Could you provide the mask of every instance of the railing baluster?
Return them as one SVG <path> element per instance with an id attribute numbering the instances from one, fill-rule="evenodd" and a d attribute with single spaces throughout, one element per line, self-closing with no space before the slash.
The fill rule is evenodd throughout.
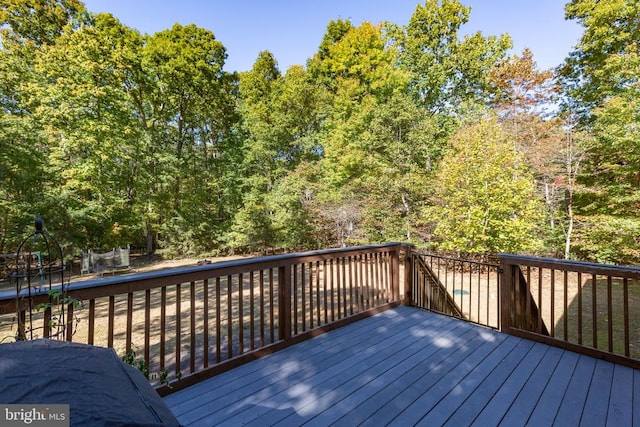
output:
<path id="1" fill-rule="evenodd" d="M 526 318 L 528 322 L 530 322 L 531 316 L 532 301 L 531 300 L 531 290 L 530 286 L 531 282 L 531 267 L 527 265 L 527 273 L 526 294 Z"/>
<path id="2" fill-rule="evenodd" d="M 94 344 L 95 324 L 95 299 L 89 299 L 89 305 L 88 328 L 88 344 L 92 345 Z"/>
<path id="3" fill-rule="evenodd" d="M 360 292 L 359 300 L 360 306 L 360 310 L 358 311 L 363 311 L 367 309 L 367 299 L 365 295 L 366 291 L 365 282 L 365 276 L 363 273 L 363 254 L 358 255 L 358 271 L 357 269 L 358 277 L 358 285 Z"/>
<path id="4" fill-rule="evenodd" d="M 309 288 L 308 292 L 309 298 L 309 315 L 310 329 L 314 329 L 314 316 L 315 316 L 313 304 L 314 296 L 314 291 L 313 282 L 314 284 L 313 275 L 313 265 L 310 261 L 308 268 L 309 273 L 309 278 L 308 282 L 309 284 L 308 288 Z"/>
<path id="5" fill-rule="evenodd" d="M 354 315 L 354 297 L 353 266 L 353 260 L 352 256 L 348 256 L 348 271 L 349 269 L 348 276 L 349 298 L 349 315 Z"/>
<path id="6" fill-rule="evenodd" d="M 164 371 L 165 367 L 166 335 L 165 336 L 166 326 L 166 307 L 167 291 L 165 285 L 161 289 L 161 302 L 160 306 L 161 308 L 160 331 L 160 372 Z"/>
<path id="7" fill-rule="evenodd" d="M 578 344 L 581 345 L 583 344 L 583 301 L 582 290 L 583 286 L 582 281 L 582 273 L 578 271 L 578 291 L 577 289 L 578 294 L 577 299 L 578 297 Z"/>
<path id="8" fill-rule="evenodd" d="M 150 328 L 151 320 L 150 322 L 151 304 L 151 289 L 145 289 L 145 309 L 144 332 L 144 356 L 145 364 L 149 369 L 151 360 L 150 351 Z"/>
<path id="9" fill-rule="evenodd" d="M 469 280 L 468 282 L 469 294 L 468 292 L 469 318 L 471 320 L 473 320 L 472 306 L 474 294 L 473 295 L 472 280 L 472 276 L 473 276 L 471 263 L 467 263 L 468 265 L 468 276 Z"/>
<path id="10" fill-rule="evenodd" d="M 597 349 L 598 347 L 598 341 L 597 320 L 597 293 L 596 289 L 597 283 L 597 279 L 596 274 L 592 274 L 592 333 L 593 347 Z"/>
<path id="11" fill-rule="evenodd" d="M 181 341 L 182 337 L 181 332 L 181 319 L 182 315 L 181 304 L 181 296 L 182 291 L 180 282 L 176 286 L 176 306 L 175 313 L 175 375 L 180 377 L 181 373 Z"/>
<path id="12" fill-rule="evenodd" d="M 306 280 L 306 268 L 305 270 L 306 264 L 301 262 L 301 304 L 302 308 L 301 312 L 302 318 L 302 332 L 306 332 L 307 328 L 306 311 L 306 297 L 307 293 L 306 286 L 307 281 Z"/>
<path id="13" fill-rule="evenodd" d="M 455 303 L 456 297 L 456 262 L 457 261 L 453 260 L 452 273 L 452 293 Z"/>
<path id="14" fill-rule="evenodd" d="M 331 322 L 335 321 L 335 306 L 334 283 L 334 263 L 331 259 L 328 264 L 329 266 L 329 272 L 325 275 L 328 276 L 330 281 L 330 300 L 331 314 L 330 318 Z"/>
<path id="15" fill-rule="evenodd" d="M 113 348 L 114 334 L 114 324 L 115 302 L 115 295 L 109 296 L 108 327 L 108 338 L 107 347 Z"/>
<path id="16" fill-rule="evenodd" d="M 568 271 L 565 270 L 563 273 L 564 274 L 563 281 L 564 286 L 563 293 L 564 291 L 563 300 L 563 317 L 564 323 L 563 325 L 564 331 L 563 335 L 564 341 L 568 341 L 568 320 L 569 316 L 568 307 Z"/>
<path id="17" fill-rule="evenodd" d="M 190 285 L 190 373 L 195 372 L 196 346 L 196 297 L 195 282 L 191 280 Z"/>
<path id="18" fill-rule="evenodd" d="M 329 322 L 328 299 L 328 287 L 327 278 L 328 274 L 327 269 L 327 260 L 323 260 L 322 264 L 323 278 L 322 276 L 323 288 L 323 292 L 324 314 L 324 324 L 330 323 Z"/>
<path id="19" fill-rule="evenodd" d="M 477 307 L 478 323 L 482 323 L 481 318 L 481 281 L 482 267 L 478 265 L 477 282 L 477 295 L 476 299 L 477 303 Z M 486 320 L 485 318 L 485 322 L 488 326 L 489 324 L 489 317 L 487 316 Z M 487 296 L 490 292 L 490 289 L 487 287 L 486 292 Z M 489 283 L 488 281 L 487 284 Z"/>
<path id="20" fill-rule="evenodd" d="M 51 326 L 52 310 L 51 306 L 49 306 L 45 308 L 42 322 L 43 324 L 42 328 L 43 330 L 43 338 L 49 338 L 51 335 L 51 330 L 52 330 Z"/>
<path id="21" fill-rule="evenodd" d="M 549 331 L 551 337 L 555 337 L 555 269 L 551 268 L 550 271 L 550 284 L 551 288 L 550 299 L 550 326 Z"/>
<path id="22" fill-rule="evenodd" d="M 65 320 L 64 331 L 66 335 L 66 341 L 72 342 L 72 340 L 74 329 L 73 321 L 74 311 L 74 304 L 68 304 L 66 308 L 66 316 Z"/>
<path id="23" fill-rule="evenodd" d="M 133 327 L 132 323 L 133 315 L 133 293 L 127 293 L 127 313 L 126 318 L 127 316 L 126 325 L 126 344 L 125 346 L 127 355 L 131 352 L 132 342 L 132 331 Z"/>
<path id="24" fill-rule="evenodd" d="M 254 302 L 255 297 L 254 292 L 255 294 L 254 287 L 255 286 L 254 279 L 254 271 L 250 271 L 249 275 L 250 297 L 250 337 L 251 335 L 250 342 L 250 350 L 255 350 L 255 300 Z"/>
<path id="25" fill-rule="evenodd" d="M 380 306 L 381 299 L 383 302 L 387 302 L 384 293 L 382 285 L 380 279 L 380 272 L 381 258 L 382 254 L 378 253 L 377 252 L 374 256 L 374 276 L 373 283 L 376 289 L 376 304 Z"/>
<path id="26" fill-rule="evenodd" d="M 275 330 L 274 332 L 275 327 L 274 306 L 274 279 L 273 268 L 269 268 L 269 299 L 270 323 L 269 327 L 270 333 L 270 343 L 275 343 Z"/>
<path id="27" fill-rule="evenodd" d="M 232 290 L 232 276 L 227 274 L 227 297 L 226 301 L 227 311 L 227 358 L 233 358 L 233 313 Z"/>
<path id="28" fill-rule="evenodd" d="M 243 295 L 243 289 L 244 285 L 243 280 L 243 274 L 239 272 L 238 277 L 238 335 L 239 347 L 238 354 L 244 354 L 244 318 Z"/>
<path id="29" fill-rule="evenodd" d="M 221 281 L 220 277 L 216 277 L 215 283 L 216 305 L 216 364 L 221 362 L 222 345 L 221 344 L 222 339 L 221 316 Z"/>
<path id="30" fill-rule="evenodd" d="M 346 257 L 342 257 L 341 267 L 342 279 L 342 286 L 343 292 L 342 290 L 343 302 L 343 317 L 348 317 L 347 290 L 347 272 L 348 262 Z"/>
<path id="31" fill-rule="evenodd" d="M 613 317 L 612 294 L 612 278 L 609 274 L 607 277 L 607 321 L 608 343 L 608 348 L 609 352 L 613 352 Z"/>
<path id="32" fill-rule="evenodd" d="M 521 268 L 517 266 L 517 273 L 514 278 L 515 282 L 514 297 L 514 311 L 512 320 L 512 324 L 518 328 L 524 329 L 528 329 L 528 324 L 529 319 L 524 319 L 524 316 L 522 312 L 522 304 L 521 286 L 522 286 L 520 278 L 522 277 Z"/>
<path id="33" fill-rule="evenodd" d="M 375 306 L 379 303 L 379 297 L 377 293 L 377 288 L 374 283 L 373 279 L 374 271 L 375 254 L 370 254 L 366 265 L 368 272 L 368 283 L 369 293 L 371 297 L 371 303 L 370 307 Z"/>
<path id="34" fill-rule="evenodd" d="M 291 286 L 291 266 L 287 265 L 278 268 L 278 334 L 278 340 L 288 340 L 291 336 L 291 294 L 290 290 Z"/>
<path id="35" fill-rule="evenodd" d="M 207 368 L 209 365 L 209 279 L 203 279 L 203 296 L 202 300 L 203 304 L 203 368 Z"/>
<path id="36" fill-rule="evenodd" d="M 317 261 L 315 265 L 316 288 L 316 309 L 317 313 L 316 314 L 317 326 L 321 326 L 321 294 L 320 285 L 321 287 L 320 280 L 320 261 Z"/>
<path id="37" fill-rule="evenodd" d="M 261 269 L 259 272 L 259 282 L 260 304 L 260 347 L 263 347 L 265 344 L 265 318 L 264 314 L 265 308 L 265 304 L 264 281 L 264 270 Z"/>
<path id="38" fill-rule="evenodd" d="M 294 332 L 293 330 L 294 335 L 298 335 L 298 265 L 294 264 L 292 267 L 293 281 L 293 324 Z"/>
<path id="39" fill-rule="evenodd" d="M 487 325 L 491 326 L 490 321 L 490 301 L 491 293 L 489 287 L 487 287 L 486 298 L 486 313 Z M 496 293 L 497 305 L 499 308 L 499 302 L 501 301 L 499 296 L 500 286 L 499 282 L 496 286 Z M 495 326 L 497 327 L 500 323 L 500 310 L 495 310 L 496 319 Z M 490 276 L 491 272 L 489 268 L 487 268 L 487 284 L 491 283 L 490 282 Z M 498 273 L 498 279 L 500 276 Z"/>
<path id="40" fill-rule="evenodd" d="M 542 289 L 543 285 L 543 271 L 542 267 L 538 267 L 538 272 L 538 326 L 537 331 L 540 335 L 542 333 L 543 317 L 542 319 L 543 303 L 543 293 Z"/>
<path id="41" fill-rule="evenodd" d="M 340 319 L 342 318 L 342 300 L 341 279 L 342 267 L 341 262 L 341 258 L 337 258 L 335 261 L 335 272 L 337 292 L 337 311 L 338 315 L 337 318 Z"/>
<path id="42" fill-rule="evenodd" d="M 362 266 L 362 270 L 363 274 L 362 278 L 365 291 L 366 309 L 372 308 L 373 301 L 372 297 L 373 297 L 371 284 L 370 281 L 370 254 L 363 254 Z"/>
<path id="43" fill-rule="evenodd" d="M 626 357 L 630 357 L 630 343 L 629 320 L 629 299 L 628 282 L 628 278 L 623 278 L 623 305 L 624 327 L 624 353 Z"/>

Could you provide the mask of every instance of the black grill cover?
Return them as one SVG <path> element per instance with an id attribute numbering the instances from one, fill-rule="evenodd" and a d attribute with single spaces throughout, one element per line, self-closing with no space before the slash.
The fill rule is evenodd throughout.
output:
<path id="1" fill-rule="evenodd" d="M 76 426 L 160 426 L 176 426 L 180 425 L 163 401 L 139 371 L 120 360 L 112 349 L 68 342 L 42 339 L 0 345 L 0 404 L 70 404 L 70 424 Z"/>

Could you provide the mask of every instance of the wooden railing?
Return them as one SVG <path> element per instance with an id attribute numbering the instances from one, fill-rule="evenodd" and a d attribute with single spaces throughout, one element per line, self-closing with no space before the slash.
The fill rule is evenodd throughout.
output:
<path id="1" fill-rule="evenodd" d="M 494 328 L 499 328 L 500 277 L 498 264 L 479 262 L 424 253 L 414 251 L 411 256 L 411 262 L 412 270 L 408 295 L 408 303 L 414 306 L 441 313 L 482 325 Z"/>
<path id="2" fill-rule="evenodd" d="M 420 253 L 407 244 L 384 244 L 246 259 L 74 283 L 69 286 L 68 296 L 81 304 L 67 307 L 67 318 L 74 322 L 65 335 L 68 340 L 112 348 L 148 374 L 159 393 L 165 394 L 324 332 L 395 306 L 401 302 L 439 312 L 516 335 L 639 368 L 640 364 L 640 269 L 501 254 L 499 264 L 470 261 Z M 17 311 L 15 292 L 0 293 L 0 339 L 16 337 Z M 33 319 L 41 325 L 38 329 L 45 336 L 52 312 L 44 310 Z M 33 306 L 50 300 L 43 293 L 34 296 Z"/>
<path id="3" fill-rule="evenodd" d="M 75 283 L 69 286 L 67 296 L 81 303 L 77 308 L 69 304 L 67 318 L 74 322 L 67 335 L 68 340 L 113 348 L 147 373 L 160 394 L 166 394 L 261 356 L 329 330 L 397 305 L 400 300 L 400 268 L 409 248 L 396 243 L 246 259 Z M 0 293 L 0 337 L 11 337 L 15 332 L 16 303 L 15 292 Z M 34 305 L 49 300 L 46 294 L 35 295 Z M 42 313 L 37 321 L 45 323 L 48 317 Z"/>
<path id="4" fill-rule="evenodd" d="M 554 345 L 581 353 L 640 368 L 640 268 L 508 255 L 500 255 L 501 267 L 503 271 L 501 298 L 501 328 L 504 332 Z"/>

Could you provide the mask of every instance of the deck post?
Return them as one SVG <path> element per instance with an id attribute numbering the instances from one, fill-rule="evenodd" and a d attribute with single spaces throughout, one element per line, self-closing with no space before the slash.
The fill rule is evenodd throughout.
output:
<path id="1" fill-rule="evenodd" d="M 286 265 L 278 268 L 278 336 L 279 340 L 286 340 L 291 338 L 291 265 Z"/>
<path id="2" fill-rule="evenodd" d="M 499 327 L 502 332 L 509 333 L 511 326 L 511 292 L 513 280 L 513 265 L 509 264 L 507 260 L 504 257 L 500 256 L 500 267 L 499 274 L 503 277 L 499 280 L 500 290 L 500 303 L 499 307 L 500 315 L 500 323 Z"/>
<path id="3" fill-rule="evenodd" d="M 413 297 L 412 295 L 413 285 L 413 245 L 407 244 L 402 246 L 404 251 L 403 264 L 404 272 L 404 276 L 403 287 L 404 295 L 402 303 L 405 305 L 411 305 Z"/>
<path id="4" fill-rule="evenodd" d="M 400 274 L 399 269 L 400 247 L 399 245 L 392 251 L 391 266 L 392 295 L 393 302 L 398 302 L 400 299 Z"/>

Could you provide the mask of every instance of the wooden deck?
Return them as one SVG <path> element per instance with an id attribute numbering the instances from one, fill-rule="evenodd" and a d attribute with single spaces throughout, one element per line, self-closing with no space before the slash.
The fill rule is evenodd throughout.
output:
<path id="1" fill-rule="evenodd" d="M 371 425 L 487 426 L 498 425 L 604 425 L 623 426 L 640 425 L 640 371 L 498 332 L 446 317 L 407 307 L 398 307 L 307 341 L 192 386 L 163 398 L 182 424 L 203 426 L 224 425 L 342 426 Z"/>

